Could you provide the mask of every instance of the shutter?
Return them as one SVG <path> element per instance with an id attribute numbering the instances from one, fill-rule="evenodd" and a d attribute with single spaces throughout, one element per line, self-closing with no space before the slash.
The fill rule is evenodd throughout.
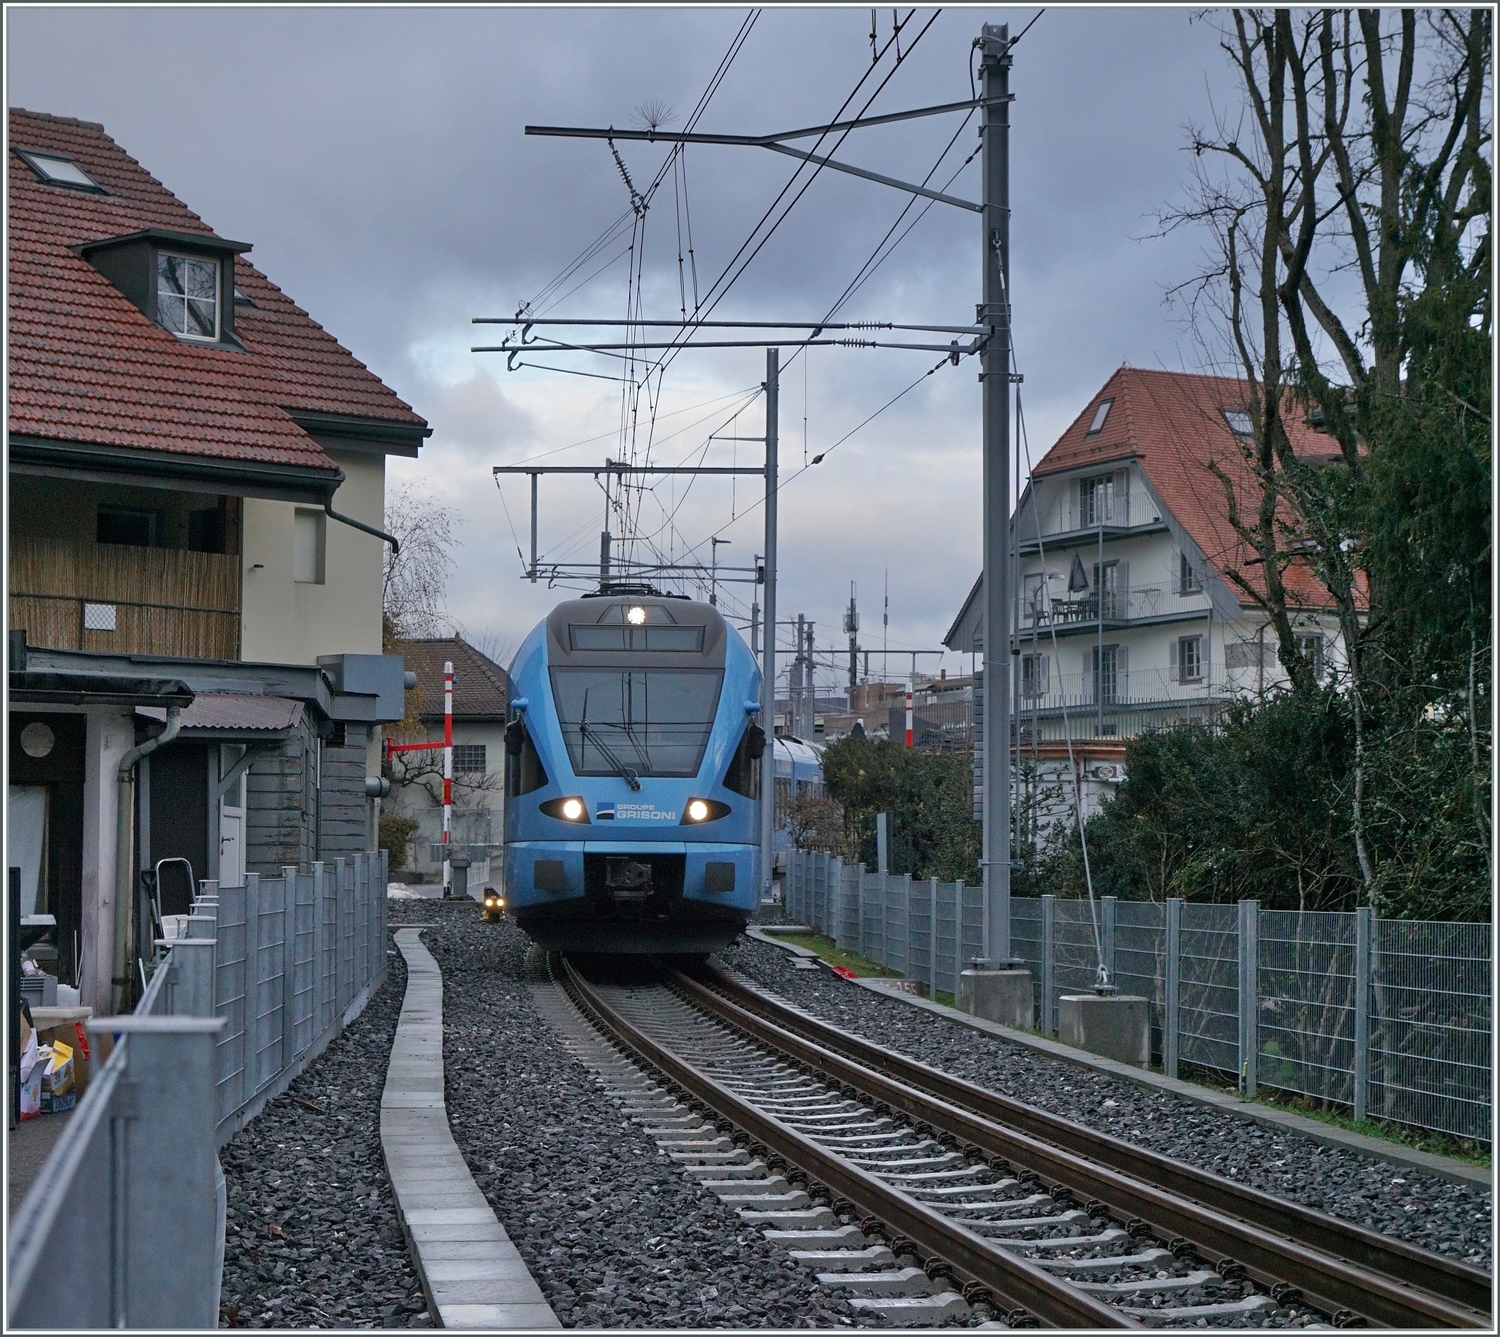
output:
<path id="1" fill-rule="evenodd" d="M 1048 677 L 1048 656 L 1044 654 L 1036 656 L 1036 672 L 1037 692 L 1039 696 L 1044 697 L 1049 694 Z"/>
<path id="2" fill-rule="evenodd" d="M 1128 526 L 1130 522 L 1129 491 L 1130 469 L 1116 470 L 1114 477 L 1114 514 L 1111 518 L 1114 524 Z"/>
<path id="3" fill-rule="evenodd" d="M 1174 637 L 1169 641 L 1169 680 L 1175 683 L 1181 680 L 1180 672 L 1179 651 L 1180 643 L 1178 639 Z"/>
<path id="4" fill-rule="evenodd" d="M 1115 579 L 1117 616 L 1127 619 L 1130 615 L 1129 601 L 1130 577 L 1130 565 L 1128 560 L 1118 561 Z"/>
<path id="5" fill-rule="evenodd" d="M 1115 701 L 1125 701 L 1130 700 L 1128 668 L 1128 646 L 1121 645 L 1116 648 L 1115 673 Z"/>

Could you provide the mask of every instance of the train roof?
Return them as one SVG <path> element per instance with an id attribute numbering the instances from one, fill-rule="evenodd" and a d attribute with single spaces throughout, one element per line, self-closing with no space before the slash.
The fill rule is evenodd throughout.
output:
<path id="1" fill-rule="evenodd" d="M 622 653 L 645 668 L 722 668 L 725 663 L 729 627 L 719 610 L 710 604 L 667 595 L 634 593 L 591 596 L 559 603 L 546 618 L 548 661 L 552 666 L 619 667 Z"/>

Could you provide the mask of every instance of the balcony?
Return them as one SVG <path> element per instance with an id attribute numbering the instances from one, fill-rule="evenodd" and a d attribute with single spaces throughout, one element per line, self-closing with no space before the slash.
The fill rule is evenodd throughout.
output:
<path id="1" fill-rule="evenodd" d="M 240 558 L 236 555 L 163 548 L 17 537 L 10 545 L 10 628 L 25 628 L 30 644 L 54 648 L 206 659 L 238 659 L 240 629 Z"/>
<path id="2" fill-rule="evenodd" d="M 1041 509 L 1039 516 L 1042 540 L 1049 545 L 1103 532 L 1106 537 L 1114 537 L 1125 531 L 1144 532 L 1166 529 L 1159 507 L 1149 495 L 1111 496 L 1092 506 L 1084 506 L 1075 485 L 1062 490 L 1051 503 Z M 1038 543 L 1033 521 L 1023 520 L 1019 541 L 1021 553 L 1036 553 Z"/>
<path id="3" fill-rule="evenodd" d="M 1234 693 L 1221 665 L 1214 665 L 1199 679 L 1183 682 L 1168 669 L 1106 670 L 1101 673 L 1049 674 L 1040 680 L 1023 679 L 1016 698 L 1017 726 L 1022 739 L 1042 741 L 1061 738 L 1123 737 L 1151 728 L 1192 720 L 1207 722 Z"/>
<path id="4" fill-rule="evenodd" d="M 1207 595 L 1201 589 L 1179 595 L 1168 583 L 1082 591 L 1069 598 L 1046 597 L 1038 591 L 1022 604 L 1020 628 L 1024 638 L 1029 641 L 1026 632 L 1037 634 L 1055 629 L 1061 635 L 1099 628 L 1101 604 L 1105 629 L 1116 628 L 1133 623 L 1199 619 L 1208 617 L 1210 605 Z"/>

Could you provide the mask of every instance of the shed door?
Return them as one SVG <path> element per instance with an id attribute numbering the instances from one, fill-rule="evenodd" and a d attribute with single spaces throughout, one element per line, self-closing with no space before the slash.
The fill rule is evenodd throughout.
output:
<path id="1" fill-rule="evenodd" d="M 220 802 L 219 883 L 223 886 L 240 886 L 244 883 L 245 861 L 244 839 L 245 831 L 245 801 L 246 777 L 242 772 L 231 784 Z M 220 775 L 225 774 L 237 763 L 245 748 L 234 746 L 225 746 L 220 748 Z"/>

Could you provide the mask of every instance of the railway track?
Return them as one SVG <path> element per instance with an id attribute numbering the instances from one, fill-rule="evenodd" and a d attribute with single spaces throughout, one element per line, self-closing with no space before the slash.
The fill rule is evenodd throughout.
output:
<path id="1" fill-rule="evenodd" d="M 550 968 L 579 1008 L 626 1057 L 659 1075 L 656 1083 L 637 1078 L 617 1091 L 629 1111 L 679 1162 L 856 1305 L 911 1323 L 930 1322 L 981 1304 L 1013 1326 L 1132 1327 L 1325 1325 L 1406 1328 L 1489 1328 L 1489 1275 L 1082 1128 L 867 1043 L 714 971 L 611 983 L 554 956 Z"/>

